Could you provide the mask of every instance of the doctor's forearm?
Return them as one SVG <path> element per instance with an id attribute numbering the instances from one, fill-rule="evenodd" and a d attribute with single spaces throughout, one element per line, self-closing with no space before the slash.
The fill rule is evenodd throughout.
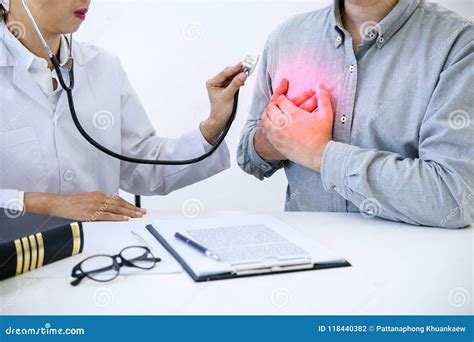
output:
<path id="1" fill-rule="evenodd" d="M 200 126 L 200 130 L 202 134 L 206 140 L 209 144 L 214 145 L 223 131 L 225 127 L 223 124 L 213 120 L 209 119 L 206 119 L 208 120 L 202 122 Z"/>

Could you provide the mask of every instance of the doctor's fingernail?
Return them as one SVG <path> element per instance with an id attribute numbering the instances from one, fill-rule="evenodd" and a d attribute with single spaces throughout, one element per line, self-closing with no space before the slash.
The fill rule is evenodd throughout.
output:
<path id="1" fill-rule="evenodd" d="M 322 89 L 326 89 L 326 87 L 324 83 L 320 83 L 319 88 Z"/>
<path id="2" fill-rule="evenodd" d="M 242 72 L 239 76 L 239 78 L 241 81 L 245 81 L 247 78 L 247 74 L 243 73 Z"/>
<path id="3" fill-rule="evenodd" d="M 144 208 L 140 208 L 140 210 L 143 214 L 147 213 L 147 210 Z"/>

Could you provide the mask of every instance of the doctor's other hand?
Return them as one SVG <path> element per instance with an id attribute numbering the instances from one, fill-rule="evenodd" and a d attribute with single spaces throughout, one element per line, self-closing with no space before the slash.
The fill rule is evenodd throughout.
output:
<path id="1" fill-rule="evenodd" d="M 69 195 L 61 195 L 50 193 L 30 193 L 24 194 L 24 206 L 26 211 L 40 214 L 61 217 L 81 221 L 127 221 L 131 218 L 141 218 L 146 213 L 146 209 L 141 209 L 136 207 L 119 196 L 106 194 L 101 192 L 87 192 Z"/>
<path id="2" fill-rule="evenodd" d="M 327 144 L 332 140 L 333 118 L 333 112 L 329 93 L 321 83 L 316 89 L 316 93 L 318 100 L 318 108 L 311 112 L 305 110 L 298 107 L 284 95 L 280 95 L 276 103 L 271 103 L 268 108 L 265 114 L 268 120 L 264 120 L 262 126 L 263 133 L 269 141 L 280 153 L 293 162 L 299 164 L 316 171 L 320 172 L 322 158 Z"/>
<path id="3" fill-rule="evenodd" d="M 243 72 L 243 66 L 241 62 L 236 65 L 231 67 L 227 67 L 214 77 L 206 82 L 206 87 L 208 92 L 211 108 L 211 112 L 207 120 L 201 123 L 200 128 L 204 137 L 210 144 L 214 144 L 226 126 L 231 115 L 234 103 L 234 95 L 240 87 L 244 85 L 247 79 L 247 74 Z"/>
<path id="4" fill-rule="evenodd" d="M 289 87 L 289 81 L 283 78 L 274 91 L 269 104 L 265 110 L 260 121 L 254 137 L 254 146 L 257 153 L 261 158 L 267 161 L 274 161 L 287 160 L 287 157 L 275 148 L 266 137 L 264 133 L 264 127 L 269 119 L 266 113 L 270 105 L 278 103 L 278 98 L 282 95 L 286 95 Z M 291 99 L 294 105 L 305 111 L 310 112 L 314 111 L 318 105 L 317 96 L 315 90 L 308 90 L 299 96 Z M 285 122 L 280 122 L 280 125 L 285 125 Z M 280 119 L 285 119 L 285 117 L 281 117 Z"/>

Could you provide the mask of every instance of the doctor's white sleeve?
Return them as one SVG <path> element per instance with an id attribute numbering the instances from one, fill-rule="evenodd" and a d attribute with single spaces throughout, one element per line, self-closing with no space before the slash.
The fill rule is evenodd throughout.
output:
<path id="1" fill-rule="evenodd" d="M 157 136 L 141 103 L 119 62 L 117 60 L 119 72 L 121 76 L 121 100 L 122 154 L 133 157 L 144 159 L 178 160 L 195 158 L 209 151 L 212 146 L 204 139 L 199 128 L 195 128 L 177 139 L 170 139 Z M 146 165 L 121 162 L 121 177 L 120 188 L 128 192 L 139 195 L 164 195 L 176 190 L 206 179 L 223 171 L 230 167 L 230 157 L 228 147 L 224 142 L 210 157 L 195 164 L 175 166 L 169 165 Z"/>
<path id="2" fill-rule="evenodd" d="M 0 208 L 2 208 L 10 210 L 14 210 L 23 211 L 24 209 L 24 192 L 22 191 L 17 190 L 13 189 L 0 189 Z"/>

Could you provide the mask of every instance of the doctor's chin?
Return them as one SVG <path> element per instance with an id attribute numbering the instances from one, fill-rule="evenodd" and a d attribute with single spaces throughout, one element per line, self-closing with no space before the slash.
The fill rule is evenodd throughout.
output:
<path id="1" fill-rule="evenodd" d="M 250 342 L 365 341 L 474 341 L 474 315 L 474 10 L 471 0 L 426 0 L 222 1 L 179 2 L 98 0 L 0 0 L 0 341 L 73 340 L 77 341 Z"/>

